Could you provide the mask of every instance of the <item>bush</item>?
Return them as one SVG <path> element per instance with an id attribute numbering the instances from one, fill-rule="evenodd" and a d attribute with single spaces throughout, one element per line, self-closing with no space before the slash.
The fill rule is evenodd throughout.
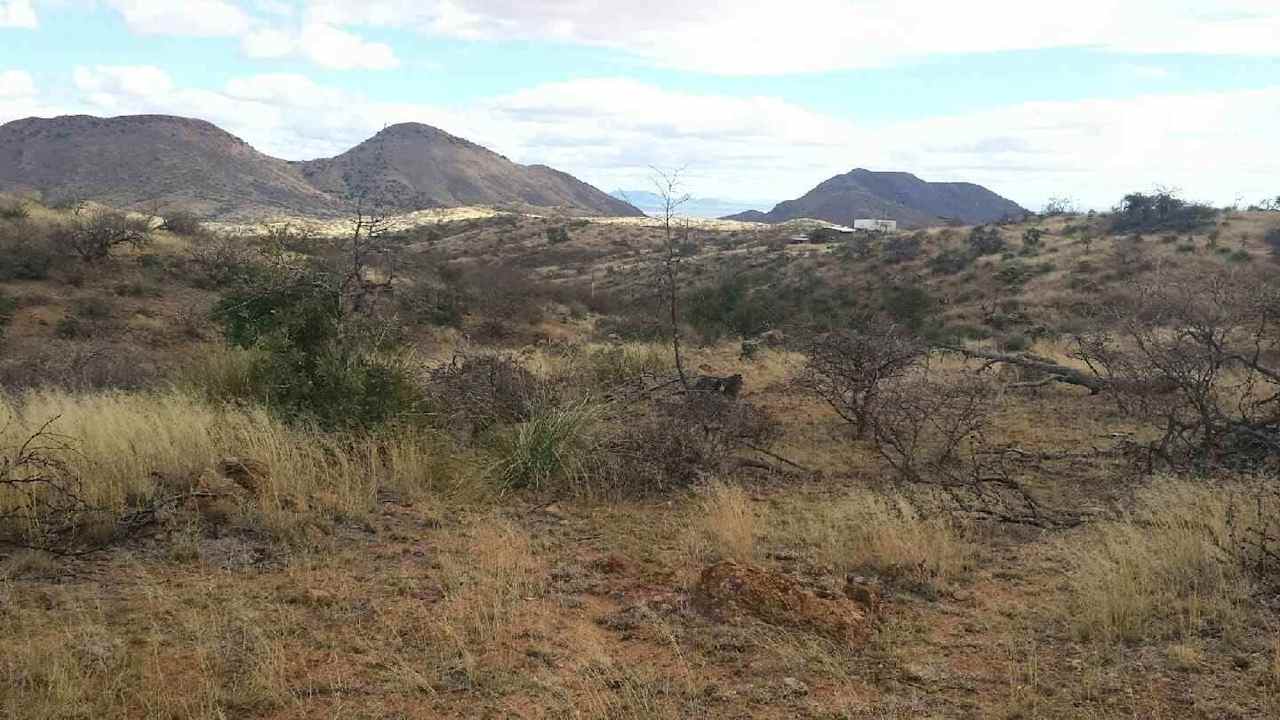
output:
<path id="1" fill-rule="evenodd" d="M 1139 232 L 1193 232 L 1213 223 L 1218 211 L 1207 205 L 1188 202 L 1178 197 L 1172 192 L 1162 190 L 1152 194 L 1130 193 L 1115 210 L 1111 222 L 1111 230 L 1116 233 Z"/>
<path id="2" fill-rule="evenodd" d="M 568 242 L 571 239 L 567 228 L 563 226 L 557 226 L 546 229 L 545 234 L 546 239 L 549 244 L 560 244 Z"/>
<path id="3" fill-rule="evenodd" d="M 595 466 L 599 459 L 594 427 L 599 410 L 586 402 L 565 407 L 547 407 L 512 429 L 499 440 L 501 459 L 494 471 L 502 487 L 540 490 L 552 488 L 580 488 L 597 473 Z"/>
<path id="4" fill-rule="evenodd" d="M 236 347 L 257 350 L 252 382 L 262 401 L 288 417 L 314 421 L 327 428 L 357 428 L 373 426 L 407 416 L 418 409 L 421 397 L 410 377 L 406 359 L 388 328 L 351 312 L 339 277 L 311 270 L 283 270 L 257 283 L 242 286 L 224 296 L 215 307 L 214 316 L 223 326 L 226 339 Z"/>
<path id="5" fill-rule="evenodd" d="M 936 309 L 936 301 L 925 288 L 914 285 L 894 285 L 885 288 L 882 292 L 882 302 L 884 310 L 896 321 L 911 331 L 918 333 L 922 332 L 930 322 Z"/>
<path id="6" fill-rule="evenodd" d="M 708 341 L 715 341 L 727 335 L 732 335 L 742 338 L 754 337 L 772 328 L 782 319 L 776 303 L 759 293 L 750 290 L 746 281 L 740 275 L 723 279 L 715 285 L 694 290 L 684 302 L 684 319 Z"/>
<path id="7" fill-rule="evenodd" d="M 999 229 L 993 226 L 977 226 L 971 230 L 968 241 L 971 254 L 975 257 L 981 257 L 1005 252 L 1007 245 Z"/>
<path id="8" fill-rule="evenodd" d="M 1272 254 L 1276 259 L 1280 259 L 1280 226 L 1269 229 L 1264 235 L 1264 242 L 1270 249 Z"/>
<path id="9" fill-rule="evenodd" d="M 21 221 L 27 219 L 30 215 L 30 210 L 25 203 L 19 200 L 6 200 L 0 202 L 0 220 L 11 221 Z"/>
<path id="10" fill-rule="evenodd" d="M 960 273 L 969 267 L 974 259 L 972 254 L 958 248 L 947 248 L 929 260 L 929 266 L 933 273 L 948 275 Z"/>
<path id="11" fill-rule="evenodd" d="M 69 224 L 56 231 L 55 238 L 87 262 L 96 262 L 107 258 L 115 248 L 126 245 L 140 247 L 150 242 L 150 226 L 147 220 L 133 217 L 121 212 L 105 209 L 99 209 L 86 215 L 78 216 Z"/>
<path id="12" fill-rule="evenodd" d="M 0 227 L 0 281 L 31 280 L 42 280 L 47 279 L 59 256 L 46 233 L 25 223 L 14 223 L 9 228 Z"/>
<path id="13" fill-rule="evenodd" d="M 885 242 L 883 254 L 886 261 L 892 263 L 900 263 L 916 259 L 920 255 L 922 248 L 922 237 L 918 234 L 911 235 L 900 235 L 892 237 Z"/>
<path id="14" fill-rule="evenodd" d="M 160 228 L 179 236 L 194 236 L 203 232 L 202 220 L 197 214 L 187 211 L 175 211 L 165 217 Z"/>

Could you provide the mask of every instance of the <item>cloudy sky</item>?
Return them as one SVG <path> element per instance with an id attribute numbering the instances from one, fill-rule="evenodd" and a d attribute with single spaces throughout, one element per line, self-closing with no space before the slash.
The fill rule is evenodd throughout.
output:
<path id="1" fill-rule="evenodd" d="M 628 0 L 0 0 L 0 122 L 33 115 L 167 113 L 207 118 L 276 157 L 303 159 L 338 154 L 389 123 L 418 120 L 484 144 L 522 163 L 550 163 L 605 189 L 645 187 L 650 166 L 686 167 L 688 190 L 700 196 L 769 201 L 793 198 L 827 177 L 858 167 L 911 171 L 926 179 L 977 181 L 1033 209 L 1052 196 L 1072 196 L 1083 206 L 1107 208 L 1128 190 L 1173 186 L 1189 197 L 1224 204 L 1280 194 L 1280 7 L 1276 0 L 1076 0 L 1067 3 L 1036 0 L 787 0 Z"/>

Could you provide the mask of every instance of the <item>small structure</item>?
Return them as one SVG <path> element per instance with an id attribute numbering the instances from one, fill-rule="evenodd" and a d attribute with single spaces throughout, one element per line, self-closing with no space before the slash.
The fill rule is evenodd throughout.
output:
<path id="1" fill-rule="evenodd" d="M 853 226 L 855 230 L 859 230 L 877 232 L 896 232 L 898 225 L 897 221 L 884 219 L 856 219 Z"/>

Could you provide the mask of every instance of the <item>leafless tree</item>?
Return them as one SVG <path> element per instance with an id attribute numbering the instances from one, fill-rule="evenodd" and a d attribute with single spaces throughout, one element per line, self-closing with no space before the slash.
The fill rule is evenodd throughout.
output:
<path id="1" fill-rule="evenodd" d="M 808 363 L 800 378 L 801 385 L 825 402 L 843 419 L 852 425 L 857 438 L 866 438 L 874 415 L 879 408 L 881 390 L 885 384 L 901 376 L 919 361 L 927 349 L 915 336 L 883 315 L 867 313 L 853 322 L 850 329 L 817 336 L 808 346 Z"/>
<path id="2" fill-rule="evenodd" d="M 1126 301 L 1100 309 L 1101 329 L 1077 337 L 1077 356 L 1105 383 L 1118 406 L 1128 414 L 1159 423 L 1160 437 L 1147 446 L 1151 465 L 1158 463 L 1176 469 L 1201 471 L 1219 467 L 1280 470 L 1280 284 L 1268 272 L 1244 271 L 1205 275 L 1178 275 L 1163 273 L 1136 286 Z"/>
<path id="3" fill-rule="evenodd" d="M 689 201 L 690 196 L 682 191 L 681 170 L 664 171 L 653 167 L 652 183 L 662 200 L 663 245 L 661 262 L 670 320 L 671 341 L 674 360 L 681 385 L 687 393 L 691 385 L 682 361 L 679 298 L 679 279 L 682 257 L 678 237 L 677 214 L 681 206 Z M 683 240 L 687 242 L 690 238 L 690 229 L 687 220 L 684 225 Z"/>
<path id="4" fill-rule="evenodd" d="M 148 220 L 130 216 L 123 212 L 102 208 L 75 215 L 71 223 L 62 228 L 57 239 L 68 247 L 86 262 L 98 262 L 108 257 L 115 248 L 127 245 L 141 247 L 150 241 L 150 225 Z"/>

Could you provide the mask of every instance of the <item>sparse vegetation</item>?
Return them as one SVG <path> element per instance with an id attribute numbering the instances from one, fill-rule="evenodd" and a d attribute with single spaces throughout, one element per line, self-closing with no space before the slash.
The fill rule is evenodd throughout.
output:
<path id="1" fill-rule="evenodd" d="M 855 261 L 842 246 L 787 245 L 796 228 L 690 231 L 699 252 L 684 252 L 682 226 L 659 227 L 515 216 L 433 224 L 428 231 L 389 232 L 375 216 L 338 238 L 298 227 L 240 236 L 209 231 L 113 249 L 94 266 L 48 238 L 77 215 L 33 204 L 28 219 L 0 224 L 0 247 L 48 248 L 48 263 L 26 271 L 22 252 L 0 255 L 0 384 L 0 713 L 17 717 L 181 717 L 323 715 L 339 703 L 355 714 L 422 716 L 708 717 L 884 714 L 1000 717 L 1179 716 L 1192 695 L 1202 717 L 1271 717 L 1277 705 L 1276 612 L 1268 600 L 1280 564 L 1275 283 L 1259 251 L 1270 221 L 1244 212 L 1197 230 L 1111 232 L 1106 215 L 885 235 L 876 252 Z M 754 597 L 736 605 L 709 598 L 701 578 L 715 566 L 772 590 L 785 613 Z M 678 255 L 676 333 L 687 389 L 678 377 L 664 261 Z M 571 243 L 547 242 L 554 227 L 571 230 Z"/>

